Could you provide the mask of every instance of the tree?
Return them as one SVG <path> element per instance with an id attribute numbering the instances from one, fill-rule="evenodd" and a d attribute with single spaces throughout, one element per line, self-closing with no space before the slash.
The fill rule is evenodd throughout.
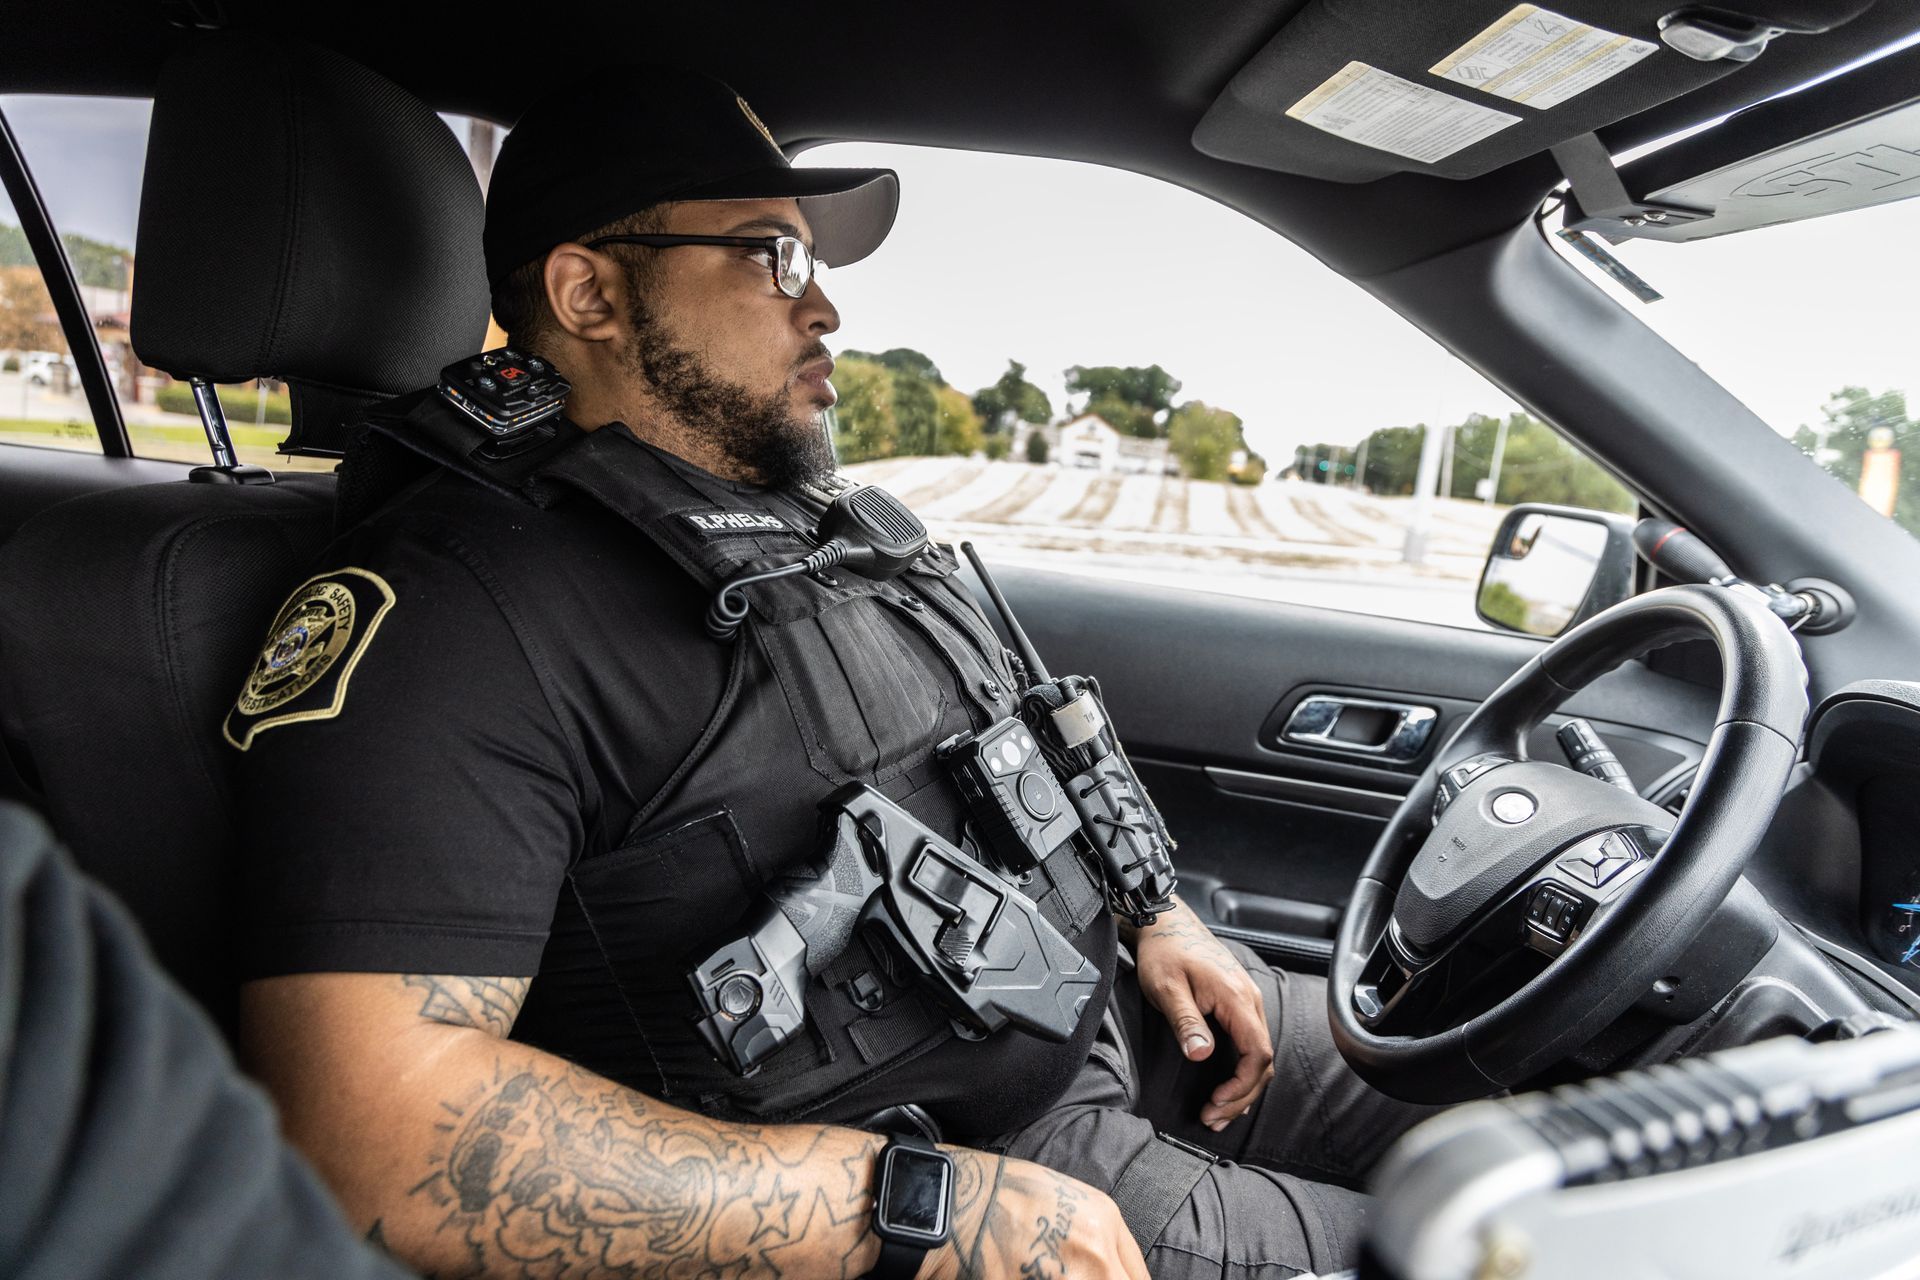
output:
<path id="1" fill-rule="evenodd" d="M 982 420 L 984 431 L 990 435 L 1009 429 L 1013 421 L 1048 422 L 1053 418 L 1053 408 L 1049 399 L 1042 390 L 1025 378 L 1026 365 L 1009 359 L 1007 371 L 992 385 L 976 392 L 973 398 L 973 408 Z"/>
<path id="2" fill-rule="evenodd" d="M 36 266 L 0 266 L 0 348 L 27 351 L 65 352 L 66 345 L 50 296 Z"/>
<path id="3" fill-rule="evenodd" d="M 894 382 L 892 373 L 880 365 L 856 357 L 844 356 L 836 362 L 833 382 L 839 398 L 834 410 L 834 440 L 840 462 L 848 464 L 895 455 L 900 434 L 893 407 Z"/>
<path id="4" fill-rule="evenodd" d="M 69 232 L 61 237 L 76 277 L 81 284 L 122 291 L 128 287 L 128 266 L 132 259 L 131 250 Z"/>
<path id="5" fill-rule="evenodd" d="M 15 224 L 0 222 L 0 267 L 13 267 L 18 266 L 33 267 L 37 264 L 23 229 Z"/>
<path id="6" fill-rule="evenodd" d="M 1218 481 L 1227 477 L 1233 453 L 1245 447 L 1241 421 L 1236 415 L 1196 400 L 1187 402 L 1171 413 L 1168 422 L 1169 450 L 1179 461 L 1186 476 L 1192 479 Z"/>
<path id="7" fill-rule="evenodd" d="M 1097 413 L 1122 433 L 1147 438 L 1157 438 L 1166 436 L 1165 416 L 1171 411 L 1173 397 L 1181 388 L 1182 383 L 1156 364 L 1147 367 L 1073 366 L 1065 371 L 1069 393 L 1084 393 L 1089 397 L 1087 411 Z M 1121 405 L 1131 406 L 1139 412 L 1122 411 Z"/>
<path id="8" fill-rule="evenodd" d="M 1891 446 L 1900 451 L 1903 464 L 1920 454 L 1920 424 L 1910 419 L 1904 394 L 1893 389 L 1875 394 L 1859 386 L 1846 386 L 1835 392 L 1823 408 L 1819 427 L 1802 426 L 1796 431 L 1793 442 L 1849 488 L 1857 491 L 1870 434 L 1881 427 L 1892 432 Z M 1920 487 L 1909 485 L 1897 491 L 1893 516 L 1906 529 L 1920 529 Z"/>
<path id="9" fill-rule="evenodd" d="M 871 361 L 894 372 L 904 374 L 943 387 L 946 383 L 938 368 L 929 357 L 914 349 L 898 347 L 876 354 L 853 350 L 846 351 L 843 356 Z"/>
<path id="10" fill-rule="evenodd" d="M 1496 501 L 1511 503 L 1533 501 L 1631 513 L 1636 508 L 1632 495 L 1601 467 L 1544 422 L 1516 412 L 1504 421 L 1507 435 Z M 1365 475 L 1357 477 L 1371 492 L 1402 496 L 1413 493 L 1426 425 L 1377 429 L 1366 438 Z M 1477 496 L 1479 482 L 1489 476 L 1494 446 L 1502 424 L 1495 416 L 1473 413 L 1455 427 L 1450 496 L 1467 499 Z M 1344 478 L 1344 466 L 1358 450 L 1356 445 L 1317 444 L 1296 449 L 1295 466 L 1304 478 L 1324 482 Z M 1341 472 L 1317 470 L 1320 458 L 1342 462 Z"/>
<path id="11" fill-rule="evenodd" d="M 1099 416 L 1122 435 L 1151 439 L 1158 438 L 1164 434 L 1155 422 L 1151 410 L 1124 400 L 1108 396 L 1097 398 L 1089 403 L 1083 412 Z"/>
<path id="12" fill-rule="evenodd" d="M 1631 514 L 1637 507 L 1633 496 L 1610 474 L 1544 422 L 1516 412 L 1507 419 L 1507 439 L 1496 501 L 1510 502 L 1543 502 Z M 1484 451 L 1477 444 L 1470 456 L 1455 443 L 1455 492 L 1471 496 L 1474 481 L 1486 475 L 1497 421 L 1489 418 L 1478 425 L 1486 440 Z"/>
<path id="13" fill-rule="evenodd" d="M 942 454 L 970 455 L 982 449 L 982 424 L 968 396 L 951 387 L 943 385 L 935 391 L 935 407 L 937 451 Z"/>
<path id="14" fill-rule="evenodd" d="M 1025 447 L 1026 458 L 1029 463 L 1039 465 L 1047 462 L 1049 455 L 1049 446 L 1045 436 L 1040 430 L 1034 430 L 1028 436 Z"/>
<path id="15" fill-rule="evenodd" d="M 932 455 L 941 451 L 938 446 L 938 408 L 935 384 L 910 373 L 895 370 L 891 375 L 893 390 L 893 408 L 898 434 L 898 452 L 911 455 Z"/>

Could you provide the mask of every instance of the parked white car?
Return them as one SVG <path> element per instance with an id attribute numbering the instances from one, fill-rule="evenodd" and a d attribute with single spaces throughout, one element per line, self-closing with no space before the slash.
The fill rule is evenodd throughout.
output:
<path id="1" fill-rule="evenodd" d="M 72 386 L 77 380 L 77 366 L 69 356 L 51 352 L 29 352 L 22 361 L 22 372 L 33 386 L 48 386 L 55 380 L 55 367 L 65 365 L 67 385 Z"/>

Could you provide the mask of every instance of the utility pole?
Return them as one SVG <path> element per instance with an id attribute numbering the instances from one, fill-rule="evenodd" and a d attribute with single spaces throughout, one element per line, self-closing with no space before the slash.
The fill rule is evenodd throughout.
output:
<path id="1" fill-rule="evenodd" d="M 1487 493 L 1485 499 L 1485 504 L 1492 505 L 1497 501 L 1499 482 L 1508 430 L 1508 418 L 1502 417 L 1497 428 L 1496 438 L 1491 457 Z"/>
<path id="2" fill-rule="evenodd" d="M 471 162 L 483 193 L 488 189 L 494 156 L 495 125 L 490 121 L 475 117 L 469 119 L 468 148 Z"/>
<path id="3" fill-rule="evenodd" d="M 1423 426 L 1423 437 L 1408 525 L 1403 545 L 1403 562 L 1412 565 L 1423 564 L 1426 552 L 1434 491 L 1438 474 L 1441 448 L 1441 428 Z"/>
<path id="4" fill-rule="evenodd" d="M 1357 450 L 1354 486 L 1357 490 L 1365 489 L 1365 470 L 1367 449 L 1370 438 L 1370 434 L 1361 440 Z"/>
<path id="5" fill-rule="evenodd" d="M 1451 425 L 1443 428 L 1441 472 L 1438 496 L 1450 498 L 1453 490 L 1452 484 L 1455 452 L 1455 427 Z"/>

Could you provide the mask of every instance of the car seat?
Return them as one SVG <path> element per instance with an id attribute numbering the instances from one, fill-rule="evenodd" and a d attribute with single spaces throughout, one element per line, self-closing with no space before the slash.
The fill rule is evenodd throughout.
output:
<path id="1" fill-rule="evenodd" d="M 288 448 L 337 454 L 360 407 L 433 381 L 441 367 L 482 346 L 489 312 L 481 246 L 483 201 L 474 172 L 449 128 L 422 102 L 366 69 L 326 50 L 235 33 L 201 35 L 166 62 L 157 85 L 142 190 L 131 325 L 140 359 L 178 378 L 228 383 L 269 375 L 287 381 L 295 415 Z M 38 513 L 0 548 L 0 732 L 76 861 L 131 908 L 163 966 L 229 1028 L 235 984 L 228 951 L 234 908 L 231 754 L 218 731 L 277 606 L 334 533 L 334 476 L 273 476 L 255 467 L 198 468 L 190 481 L 95 492 Z"/>

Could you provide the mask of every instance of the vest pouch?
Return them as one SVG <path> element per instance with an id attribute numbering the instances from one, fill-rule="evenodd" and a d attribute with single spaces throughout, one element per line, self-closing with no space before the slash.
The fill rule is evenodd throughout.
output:
<path id="1" fill-rule="evenodd" d="M 738 932 L 763 896 L 763 877 L 753 863 L 729 810 L 723 809 L 580 862 L 569 872 L 569 887 L 587 921 L 597 947 L 651 1056 L 664 1097 L 688 1098 L 709 1090 L 717 1075 L 731 1076 L 727 1068 L 715 1062 L 692 1024 L 698 1011 L 687 984 L 687 972 L 721 939 Z M 770 1061 L 818 1054 L 807 1035 L 797 1037 Z"/>
<path id="2" fill-rule="evenodd" d="M 807 616 L 775 623 L 757 617 L 751 632 L 761 646 L 787 698 L 813 769 L 836 785 L 857 779 L 881 785 L 929 759 L 951 709 L 944 689 L 952 681 L 928 665 L 941 659 L 911 646 L 891 607 L 872 592 L 834 601 Z"/>
<path id="3" fill-rule="evenodd" d="M 908 570 L 906 576 L 917 590 L 948 623 L 961 631 L 995 667 L 1003 666 L 999 656 L 1004 650 L 1003 642 L 983 614 L 969 587 L 958 575 L 959 561 L 948 547 L 935 542 Z"/>

